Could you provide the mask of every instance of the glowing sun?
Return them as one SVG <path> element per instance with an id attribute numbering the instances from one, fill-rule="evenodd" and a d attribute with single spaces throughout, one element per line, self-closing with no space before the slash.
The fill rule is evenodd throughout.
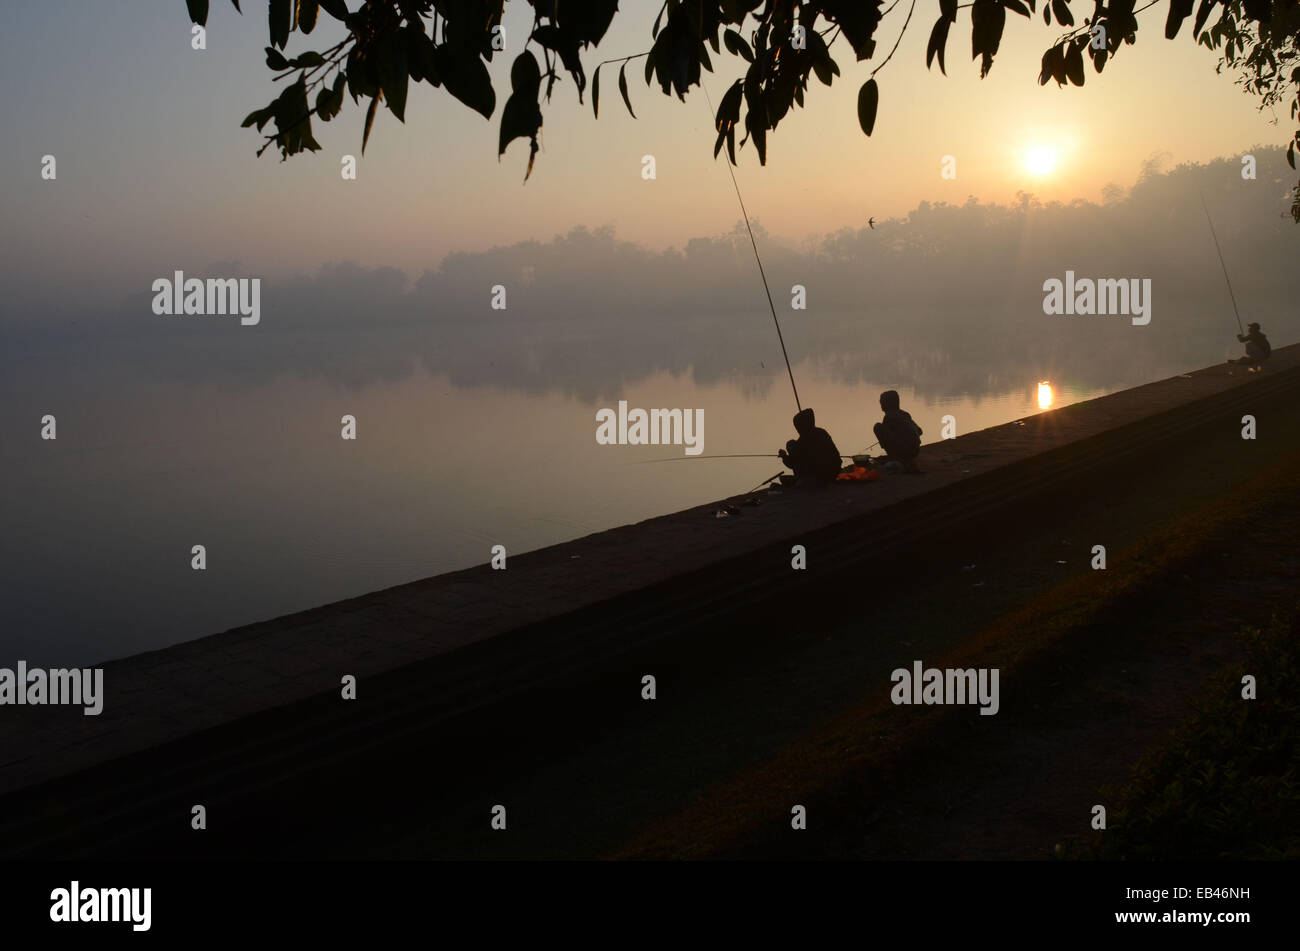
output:
<path id="1" fill-rule="evenodd" d="M 1036 146 L 1029 149 L 1025 155 L 1025 166 L 1030 173 L 1041 176 L 1049 174 L 1055 166 L 1057 159 L 1056 151 L 1049 146 Z"/>

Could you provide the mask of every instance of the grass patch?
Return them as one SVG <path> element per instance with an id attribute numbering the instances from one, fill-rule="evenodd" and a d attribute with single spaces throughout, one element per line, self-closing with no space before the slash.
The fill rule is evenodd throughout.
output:
<path id="1" fill-rule="evenodd" d="M 1263 629 L 1242 628 L 1247 659 L 1219 670 L 1208 682 L 1190 717 L 1167 742 L 1138 763 L 1130 780 L 1120 788 L 1103 788 L 1101 802 L 1108 807 L 1108 828 L 1088 843 L 1061 847 L 1061 857 L 1088 860 L 1275 860 L 1300 858 L 1300 608 L 1298 604 Z M 1256 677 L 1258 700 L 1243 700 L 1243 675 Z"/>

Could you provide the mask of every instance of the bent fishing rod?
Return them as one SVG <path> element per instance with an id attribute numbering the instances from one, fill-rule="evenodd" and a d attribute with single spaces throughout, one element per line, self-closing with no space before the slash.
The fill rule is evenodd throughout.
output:
<path id="1" fill-rule="evenodd" d="M 725 162 L 737 196 L 754 252 L 773 318 L 796 402 L 797 410 L 802 413 L 802 409 L 785 344 L 768 282 L 765 273 L 750 222 L 729 156 Z M 706 88 L 701 83 L 700 87 L 704 92 L 712 121 L 715 114 Z"/>
<path id="2" fill-rule="evenodd" d="M 1240 333 L 1244 336 L 1244 328 L 1242 324 L 1227 270 L 1210 214 L 1202 191 L 1200 197 L 1204 209 L 1221 265 L 1236 317 Z"/>

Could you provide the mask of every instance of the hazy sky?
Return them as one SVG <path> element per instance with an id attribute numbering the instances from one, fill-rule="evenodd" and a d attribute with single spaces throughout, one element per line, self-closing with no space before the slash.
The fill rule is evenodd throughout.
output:
<path id="1" fill-rule="evenodd" d="M 6 54 L 0 62 L 7 94 L 0 103 L 4 278 L 7 284 L 90 294 L 131 292 L 178 268 L 197 275 L 219 262 L 241 262 L 245 271 L 275 277 L 346 259 L 368 266 L 391 264 L 414 276 L 455 250 L 475 250 L 568 232 L 574 225 L 612 225 L 619 237 L 659 249 L 730 230 L 739 217 L 724 167 L 712 159 L 711 115 L 697 89 L 682 103 L 644 85 L 639 63 L 629 70 L 636 121 L 626 115 L 608 66 L 599 121 L 565 76 L 545 112 L 544 147 L 530 182 L 522 184 L 528 145 L 518 140 L 500 163 L 494 160 L 499 112 L 488 122 L 438 90 L 413 85 L 405 128 L 382 109 L 355 182 L 341 180 L 340 156 L 359 153 L 363 110 L 350 103 L 330 125 L 315 124 L 322 151 L 280 162 L 272 150 L 257 159 L 258 135 L 238 123 L 276 94 L 261 53 L 268 40 L 262 1 L 250 0 L 242 17 L 224 0 L 213 0 L 206 51 L 193 51 L 184 0 L 128 0 L 96 5 L 83 0 L 19 0 L 6 4 Z M 882 99 L 874 137 L 863 137 L 855 119 L 856 91 L 869 69 L 836 44 L 843 74 L 830 89 L 813 82 L 805 110 L 793 110 L 771 138 L 766 169 L 745 148 L 738 173 L 751 215 L 789 242 L 909 211 L 921 201 L 1005 201 L 1024 188 L 1047 200 L 1098 199 L 1108 181 L 1131 186 L 1148 156 L 1167 151 L 1174 163 L 1238 154 L 1254 143 L 1277 145 L 1284 135 L 1227 76 L 1214 74 L 1215 55 L 1183 36 L 1163 39 L 1164 4 L 1140 14 L 1140 43 L 1124 49 L 1081 89 L 1038 86 L 1039 58 L 1059 29 L 1010 15 L 1000 55 L 985 81 L 969 57 L 969 11 L 962 10 L 948 46 L 949 77 L 924 69 L 924 49 L 938 4 L 923 0 L 899 51 L 879 77 Z M 657 3 L 626 0 L 601 49 L 601 59 L 645 50 Z M 1060 150 L 1055 172 L 1037 179 L 1025 171 L 1024 153 L 1038 143 Z M 738 66 L 720 55 L 705 80 L 715 103 Z M 532 8 L 510 0 L 505 20 L 509 43 L 523 37 Z M 311 38 L 293 33 L 289 53 L 328 46 L 332 33 L 320 26 Z M 892 43 L 906 12 L 900 6 L 880 28 L 881 43 Z M 646 152 L 656 155 L 658 180 L 642 181 L 639 162 Z M 941 180 L 940 159 L 947 153 L 958 158 L 957 181 Z M 41 155 L 57 157 L 58 181 L 40 180 Z M 493 65 L 501 105 L 511 53 Z"/>

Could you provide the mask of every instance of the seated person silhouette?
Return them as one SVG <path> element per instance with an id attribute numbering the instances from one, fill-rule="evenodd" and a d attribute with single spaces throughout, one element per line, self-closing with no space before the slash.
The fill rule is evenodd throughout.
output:
<path id="1" fill-rule="evenodd" d="M 810 408 L 805 408 L 795 415 L 793 422 L 799 436 L 797 440 L 790 440 L 778 454 L 784 463 L 793 470 L 795 486 L 815 486 L 828 485 L 834 481 L 841 468 L 838 449 L 827 431 L 816 426 L 814 411 Z"/>

